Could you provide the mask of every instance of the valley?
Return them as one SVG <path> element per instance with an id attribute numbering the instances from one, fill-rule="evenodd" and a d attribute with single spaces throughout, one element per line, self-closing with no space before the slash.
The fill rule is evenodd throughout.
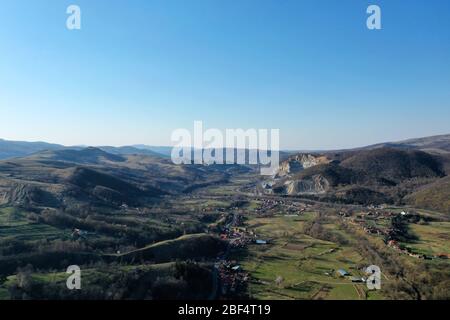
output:
<path id="1" fill-rule="evenodd" d="M 298 154 L 284 157 L 278 174 L 270 178 L 260 176 L 258 168 L 250 166 L 196 165 L 175 165 L 163 156 L 134 153 L 110 153 L 98 148 L 45 150 L 20 158 L 11 158 L 0 161 L 0 299 L 300 299 L 378 300 L 383 299 L 448 299 L 450 218 L 447 200 L 448 160 L 444 152 L 428 152 L 383 146 L 374 150 Z M 364 281 L 367 277 L 365 267 L 376 264 L 382 269 L 382 290 L 369 290 Z M 70 265 L 79 265 L 82 271 L 82 290 L 67 290 L 65 269 Z"/>

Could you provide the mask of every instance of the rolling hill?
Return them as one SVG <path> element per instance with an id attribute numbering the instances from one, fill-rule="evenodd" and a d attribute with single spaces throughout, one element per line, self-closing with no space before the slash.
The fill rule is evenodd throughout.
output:
<path id="1" fill-rule="evenodd" d="M 56 144 L 52 144 L 44 142 L 33 142 L 13 141 L 9 141 L 0 139 L 0 159 L 4 159 L 27 156 L 31 154 L 37 152 L 44 150 L 58 150 L 64 148 L 64 146 Z"/>
<path id="2" fill-rule="evenodd" d="M 77 151 L 85 149 L 87 147 L 75 146 L 65 146 L 58 144 L 54 144 L 43 142 L 11 141 L 0 139 L 0 160 L 5 159 L 24 157 L 31 155 L 35 153 L 40 153 L 44 151 L 67 151 L 67 153 L 61 152 L 60 156 L 70 160 L 73 156 L 77 155 L 72 151 Z M 111 154 L 120 155 L 130 155 L 137 154 L 158 157 L 169 158 L 171 148 L 167 147 L 155 148 L 162 151 L 162 153 L 152 150 L 152 147 L 143 148 L 139 148 L 131 146 L 114 147 L 110 146 L 102 146 L 96 148 Z"/>
<path id="3" fill-rule="evenodd" d="M 182 193 L 200 186 L 226 181 L 230 174 L 221 167 L 196 165 L 186 166 L 176 166 L 169 159 L 144 155 L 120 155 L 108 153 L 98 148 L 89 148 L 78 150 L 67 149 L 39 152 L 23 158 L 17 158 L 0 161 L 0 204 L 14 204 L 27 206 L 50 207 L 71 206 L 84 204 L 105 206 L 136 205 L 147 202 L 161 195 Z"/>
<path id="4" fill-rule="evenodd" d="M 378 182 L 391 184 L 395 184 L 407 179 L 431 177 L 439 177 L 444 175 L 442 163 L 435 157 L 425 152 L 413 150 L 401 150 L 390 148 L 379 148 L 374 150 L 362 151 L 342 161 L 340 166 L 351 170 L 357 174 L 357 180 L 361 182 L 372 179 L 374 183 Z"/>
<path id="5" fill-rule="evenodd" d="M 439 179 L 433 183 L 429 184 L 407 196 L 405 199 L 406 203 L 420 208 L 424 208 L 437 211 L 444 212 L 450 214 L 450 176 L 448 176 L 443 178 Z"/>
<path id="6" fill-rule="evenodd" d="M 63 203 L 92 203 L 117 206 L 123 203 L 136 204 L 159 195 L 188 193 L 198 188 L 227 181 L 230 176 L 238 172 L 248 172 L 251 168 L 239 166 L 174 165 L 168 157 L 170 147 L 159 147 L 155 152 L 152 147 L 141 145 L 120 147 L 72 148 L 39 142 L 31 143 L 0 140 L 0 157 L 23 156 L 19 158 L 0 161 L 0 203 L 25 203 L 29 205 L 59 206 Z M 379 144 L 357 149 L 294 154 L 282 153 L 280 169 L 273 179 L 265 183 L 264 192 L 292 195 L 314 196 L 327 201 L 365 203 L 402 203 L 420 197 L 428 190 L 439 190 L 432 185 L 450 173 L 450 134 L 395 142 Z"/>
<path id="7" fill-rule="evenodd" d="M 377 144 L 365 147 L 360 149 L 373 149 L 387 147 L 406 149 L 415 149 L 437 154 L 450 153 L 450 134 L 444 134 L 446 135 L 441 135 L 419 138 L 411 139 L 395 142 L 390 142 Z"/>
<path id="8" fill-rule="evenodd" d="M 123 261 L 154 261 L 159 263 L 166 262 L 176 259 L 192 259 L 198 257 L 215 257 L 217 253 L 226 250 L 226 243 L 218 238 L 207 234 L 191 234 L 182 236 L 176 239 L 159 242 L 127 253 L 112 255 L 108 258 L 117 258 Z"/>
<path id="9" fill-rule="evenodd" d="M 366 150 L 337 152 L 320 154 L 305 154 L 292 156 L 280 166 L 280 171 L 271 183 L 266 183 L 265 191 L 279 194 L 311 196 L 325 201 L 362 204 L 403 203 L 408 195 L 423 187 L 440 179 L 446 175 L 446 166 L 441 155 L 434 155 L 423 151 L 400 148 L 382 147 Z"/>
<path id="10" fill-rule="evenodd" d="M 53 151 L 47 150 L 28 156 L 27 159 L 33 159 L 41 161 L 46 159 L 54 161 L 60 161 L 76 163 L 83 164 L 99 164 L 106 161 L 117 162 L 127 161 L 124 157 L 119 155 L 106 152 L 99 148 L 89 147 L 81 150 L 70 149 L 52 150 Z"/>

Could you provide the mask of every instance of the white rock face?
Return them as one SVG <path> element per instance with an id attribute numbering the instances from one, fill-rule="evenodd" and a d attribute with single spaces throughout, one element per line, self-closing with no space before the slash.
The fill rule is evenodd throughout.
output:
<path id="1" fill-rule="evenodd" d="M 303 170 L 320 164 L 328 163 L 331 161 L 324 156 L 317 156 L 310 154 L 299 154 L 289 158 L 289 159 L 281 163 L 279 170 L 277 174 L 278 177 L 282 177 L 297 173 Z"/>
<path id="2" fill-rule="evenodd" d="M 295 174 L 312 167 L 322 164 L 326 164 L 332 161 L 325 156 L 309 154 L 299 154 L 292 156 L 281 164 L 277 174 L 273 177 L 271 185 L 267 180 L 264 187 L 264 193 L 272 193 L 276 192 L 290 195 L 311 194 L 322 194 L 327 192 L 330 188 L 330 183 L 326 178 L 319 174 L 311 176 L 310 177 L 301 179 L 295 178 Z"/>
<path id="3" fill-rule="evenodd" d="M 314 175 L 310 179 L 294 180 L 288 180 L 285 182 L 286 190 L 286 194 L 292 195 L 303 194 L 322 194 L 327 192 L 330 186 L 328 180 L 321 175 Z"/>

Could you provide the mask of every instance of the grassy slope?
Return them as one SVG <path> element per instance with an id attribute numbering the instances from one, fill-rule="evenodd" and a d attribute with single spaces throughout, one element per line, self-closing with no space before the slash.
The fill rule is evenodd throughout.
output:
<path id="1" fill-rule="evenodd" d="M 207 234 L 194 234 L 190 235 L 186 235 L 173 240 L 162 241 L 152 245 L 147 246 L 143 248 L 122 254 L 110 255 L 108 257 L 118 258 L 122 260 L 129 261 L 138 260 L 167 261 L 175 259 L 187 259 L 206 256 L 211 257 L 216 256 L 218 251 L 223 244 L 219 239 Z"/>
<path id="2" fill-rule="evenodd" d="M 139 270 L 146 273 L 148 275 L 146 279 L 149 279 L 153 281 L 160 277 L 168 276 L 173 274 L 175 269 L 175 262 L 151 265 L 120 266 L 118 271 L 127 273 L 135 270 Z M 66 289 L 66 282 L 69 275 L 64 272 L 50 272 L 48 273 L 33 273 L 31 276 L 34 281 L 44 284 L 55 284 L 62 289 Z M 87 288 L 98 285 L 99 279 L 103 279 L 108 277 L 108 273 L 103 270 L 92 268 L 88 269 L 82 270 L 82 287 Z M 8 277 L 5 283 L 0 286 L 0 300 L 8 300 L 10 297 L 8 287 L 17 283 L 17 276 L 13 275 Z"/>
<path id="3" fill-rule="evenodd" d="M 25 213 L 16 208 L 4 207 L 0 209 L 0 239 L 5 238 L 13 238 L 23 240 L 33 240 L 57 238 L 62 235 L 62 231 L 56 228 L 43 224 L 32 222 L 25 218 Z"/>
<path id="4" fill-rule="evenodd" d="M 424 254 L 431 255 L 435 255 L 445 253 L 450 254 L 450 222 L 432 222 L 427 225 L 411 224 L 410 228 L 413 233 L 418 236 L 419 240 L 414 242 L 413 244 L 408 244 L 408 246 L 417 251 Z"/>
<path id="5" fill-rule="evenodd" d="M 423 189 L 416 192 L 406 198 L 407 202 L 412 205 L 416 207 L 423 208 L 445 212 L 450 214 L 450 176 L 448 176 L 439 180 Z"/>

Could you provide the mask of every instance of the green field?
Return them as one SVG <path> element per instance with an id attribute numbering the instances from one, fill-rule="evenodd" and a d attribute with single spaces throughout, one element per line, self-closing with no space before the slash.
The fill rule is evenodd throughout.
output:
<path id="1" fill-rule="evenodd" d="M 20 240 L 28 240 L 51 239 L 60 237 L 63 233 L 61 230 L 44 224 L 36 223 L 27 219 L 24 211 L 15 208 L 8 207 L 4 208 L 0 208 L 0 239 L 5 238 L 12 238 Z"/>
<path id="2" fill-rule="evenodd" d="M 433 255 L 444 254 L 450 254 L 450 222 L 432 222 L 426 225 L 414 224 L 410 225 L 410 230 L 420 239 L 411 244 L 408 242 L 408 246 L 414 250 L 423 254 Z"/>
<path id="3" fill-rule="evenodd" d="M 249 285 L 249 293 L 253 298 L 262 299 L 367 299 L 382 299 L 379 293 L 367 292 L 366 284 L 355 284 L 347 277 L 340 277 L 335 271 L 343 268 L 353 276 L 363 276 L 360 266 L 365 266 L 368 262 L 350 246 L 341 246 L 335 243 L 316 239 L 302 233 L 303 224 L 314 217 L 315 213 L 307 213 L 299 217 L 248 218 L 247 227 L 256 231 L 257 237 L 269 240 L 270 245 L 250 245 L 242 263 L 243 268 L 251 274 L 252 281 Z M 281 277 L 282 281 L 275 282 Z"/>

